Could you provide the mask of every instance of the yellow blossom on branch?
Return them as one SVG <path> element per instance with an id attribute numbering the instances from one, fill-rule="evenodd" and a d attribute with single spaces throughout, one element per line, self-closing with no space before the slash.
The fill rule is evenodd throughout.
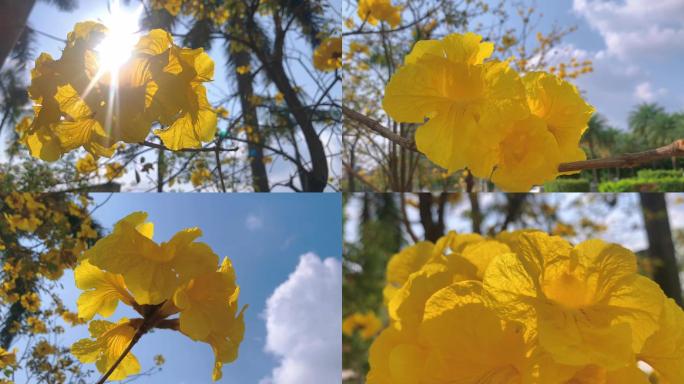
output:
<path id="1" fill-rule="evenodd" d="M 358 330 L 360 337 L 367 340 L 372 338 L 382 327 L 382 322 L 374 313 L 370 312 L 366 313 L 353 313 L 345 318 L 342 323 L 342 331 L 344 335 L 351 336 Z"/>
<path id="2" fill-rule="evenodd" d="M 136 330 L 127 319 L 123 318 L 117 323 L 101 320 L 90 321 L 89 328 L 91 339 L 82 339 L 73 344 L 70 351 L 82 362 L 87 363 L 95 363 L 99 371 L 103 373 L 113 366 L 134 337 Z M 140 366 L 136 357 L 129 353 L 124 358 L 108 379 L 115 380 L 121 380 L 129 376 L 140 372 Z"/>
<path id="3" fill-rule="evenodd" d="M 393 6 L 390 0 L 360 0 L 357 13 L 360 19 L 374 26 L 378 24 L 378 21 L 382 21 L 387 22 L 390 26 L 395 27 L 401 23 L 401 12 L 402 8 L 399 6 Z"/>
<path id="4" fill-rule="evenodd" d="M 417 148 L 433 162 L 451 173 L 466 168 L 475 176 L 491 180 L 505 191 L 528 191 L 533 185 L 552 180 L 560 174 L 557 170 L 560 163 L 586 159 L 578 141 L 586 129 L 594 109 L 583 100 L 574 86 L 551 74 L 540 72 L 530 72 L 522 78 L 508 63 L 488 59 L 495 47 L 489 42 L 481 42 L 482 37 L 473 33 L 447 35 L 443 40 L 419 40 L 405 59 L 405 63 L 391 78 L 385 90 L 383 105 L 386 112 L 396 121 L 419 124 L 415 137 Z"/>
<path id="5" fill-rule="evenodd" d="M 325 39 L 324 39 L 314 51 L 313 62 L 315 68 L 321 71 L 333 71 L 341 67 L 342 61 L 342 39 L 338 37 L 330 37 Z"/>
<path id="6" fill-rule="evenodd" d="M 244 332 L 244 306 L 240 311 L 238 305 L 239 291 L 233 266 L 227 257 L 218 267 L 218 257 L 207 244 L 194 241 L 203 233 L 197 228 L 189 228 L 176 233 L 169 241 L 159 244 L 153 241 L 154 225 L 146 221 L 147 213 L 137 211 L 117 222 L 111 234 L 101 239 L 83 255 L 80 265 L 75 269 L 76 286 L 86 291 L 78 298 L 78 317 L 89 321 L 97 314 L 107 318 L 113 314 L 119 302 L 126 304 L 142 315 L 141 319 L 122 320 L 117 324 L 95 320 L 91 321 L 91 335 L 95 340 L 85 339 L 76 343 L 72 349 L 75 355 L 83 362 L 95 362 L 100 372 L 107 372 L 129 344 L 135 344 L 145 333 L 154 328 L 177 330 L 195 340 L 208 343 L 214 351 L 215 361 L 212 377 L 216 380 L 220 379 L 222 364 L 235 361 Z M 140 371 L 134 357 L 125 367 L 117 367 L 120 379 Z"/>
<path id="7" fill-rule="evenodd" d="M 98 168 L 97 161 L 93 155 L 88 153 L 83 157 L 76 161 L 76 169 L 79 173 L 83 175 L 87 175 L 96 172 Z"/>
<path id="8" fill-rule="evenodd" d="M 29 93 L 34 103 L 35 117 L 28 128 L 22 127 L 20 141 L 28 146 L 33 156 L 49 161 L 55 161 L 63 154 L 82 147 L 95 158 L 101 156 L 112 157 L 118 142 L 139 143 L 147 137 L 154 122 L 159 122 L 163 127 L 154 131 L 169 149 L 195 148 L 212 139 L 216 130 L 216 114 L 207 101 L 204 83 L 213 79 L 213 62 L 202 49 L 185 49 L 174 44 L 168 32 L 156 29 L 141 37 L 131 56 L 114 74 L 105 70 L 95 49 L 108 33 L 104 25 L 94 22 L 76 23 L 73 31 L 68 34 L 67 43 L 60 58 L 56 60 L 46 53 L 40 54 L 31 73 Z M 81 163 L 81 168 L 86 171 L 91 164 Z M 118 95 L 111 99 L 113 93 Z"/>

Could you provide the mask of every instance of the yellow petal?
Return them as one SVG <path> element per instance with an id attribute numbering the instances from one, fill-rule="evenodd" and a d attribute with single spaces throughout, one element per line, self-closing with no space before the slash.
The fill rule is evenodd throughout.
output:
<path id="1" fill-rule="evenodd" d="M 122 275 L 117 275 L 103 271 L 84 260 L 81 264 L 74 269 L 74 274 L 77 287 L 85 292 L 81 294 L 77 301 L 79 317 L 86 320 L 90 320 L 97 312 L 104 317 L 108 317 L 112 315 L 117 307 L 118 301 L 122 301 L 128 305 L 133 305 L 134 301 L 126 289 Z"/>

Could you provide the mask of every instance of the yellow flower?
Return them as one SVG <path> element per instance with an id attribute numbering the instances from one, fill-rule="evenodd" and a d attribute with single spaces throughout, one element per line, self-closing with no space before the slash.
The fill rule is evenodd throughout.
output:
<path id="1" fill-rule="evenodd" d="M 34 292 L 30 292 L 21 296 L 20 302 L 22 306 L 29 312 L 37 312 L 40 308 L 41 303 L 40 298 L 38 294 Z"/>
<path id="2" fill-rule="evenodd" d="M 101 320 L 94 320 L 90 322 L 89 327 L 90 334 L 92 339 L 82 339 L 78 341 L 72 346 L 71 351 L 82 363 L 95 363 L 99 372 L 104 373 L 111 367 L 120 356 L 132 340 L 136 330 L 125 317 L 117 323 Z M 117 367 L 109 378 L 111 380 L 121 380 L 130 375 L 136 374 L 140 372 L 140 366 L 138 360 L 130 351 L 123 360 Z"/>
<path id="3" fill-rule="evenodd" d="M 338 37 L 330 37 L 323 40 L 315 50 L 313 57 L 313 63 L 315 68 L 321 71 L 333 71 L 336 69 L 341 68 L 342 60 L 342 39 Z"/>
<path id="4" fill-rule="evenodd" d="M 68 324 L 72 326 L 80 325 L 85 323 L 86 322 L 82 319 L 78 317 L 80 316 L 76 313 L 68 311 L 66 311 L 61 314 L 62 319 Z"/>
<path id="5" fill-rule="evenodd" d="M 398 253 L 392 256 L 387 265 L 386 272 L 386 285 L 383 291 L 385 302 L 388 303 L 394 295 L 397 290 L 402 287 L 412 273 L 417 272 L 428 260 L 432 255 L 434 244 L 428 241 L 424 241 L 403 249 Z"/>
<path id="6" fill-rule="evenodd" d="M 212 377 L 214 381 L 219 380 L 222 376 L 222 366 L 237 359 L 239 346 L 243 339 L 244 333 L 244 312 L 248 306 L 244 306 L 238 314 L 238 308 L 239 288 L 235 281 L 235 273 L 229 258 L 224 258 L 218 271 L 205 274 L 193 279 L 178 289 L 174 295 L 172 304 L 166 306 L 166 313 L 172 313 L 180 311 L 180 331 L 195 340 L 206 342 L 211 346 L 215 356 L 215 362 Z"/>
<path id="7" fill-rule="evenodd" d="M 203 167 L 199 167 L 194 170 L 191 174 L 191 182 L 194 187 L 198 187 L 204 184 L 212 179 L 212 173 L 207 168 Z"/>
<path id="8" fill-rule="evenodd" d="M 559 363 L 577 366 L 591 364 L 598 364 L 608 369 L 615 369 L 628 364 L 658 327 L 658 318 L 663 305 L 664 295 L 655 282 L 636 274 L 636 257 L 631 251 L 614 244 L 607 244 L 600 240 L 590 240 L 573 247 L 563 239 L 539 232 L 529 231 L 501 237 L 515 252 L 500 255 L 491 262 L 484 276 L 484 285 L 492 301 L 494 310 L 505 319 L 525 322 L 528 337 L 537 337 L 540 345 Z"/>
<path id="9" fill-rule="evenodd" d="M 382 327 L 382 322 L 372 311 L 364 314 L 356 312 L 348 316 L 342 322 L 342 333 L 348 336 L 352 336 L 357 329 L 362 339 L 371 339 Z"/>
<path id="10" fill-rule="evenodd" d="M 107 163 L 105 166 L 105 176 L 108 181 L 111 181 L 118 178 L 122 177 L 126 172 L 126 170 L 121 163 L 117 162 Z"/>
<path id="11" fill-rule="evenodd" d="M 587 158 L 579 146 L 579 140 L 587 128 L 589 119 L 594 112 L 594 108 L 583 100 L 575 86 L 551 74 L 540 72 L 530 72 L 523 79 L 527 93 L 527 99 L 532 114 L 544 120 L 549 130 L 555 137 L 560 150 L 559 154 L 563 162 L 579 161 Z"/>
<path id="12" fill-rule="evenodd" d="M 214 63 L 206 52 L 202 48 L 194 49 L 180 48 L 174 44 L 170 34 L 165 31 L 157 29 L 150 32 L 147 39 L 142 38 L 136 47 L 143 56 L 148 56 L 151 61 L 168 55 L 168 63 L 163 67 L 151 69 L 152 86 L 154 95 L 151 102 L 152 110 L 159 114 L 159 122 L 168 128 L 158 129 L 153 132 L 161 138 L 165 146 L 173 150 L 185 148 L 199 148 L 202 142 L 211 141 L 214 137 L 217 126 L 217 115 L 209 103 L 206 94 L 206 89 L 202 83 L 213 80 L 214 70 Z"/>
<path id="13" fill-rule="evenodd" d="M 154 359 L 155 365 L 160 366 L 164 364 L 165 364 L 165 358 L 160 354 L 156 355 L 155 354 Z"/>
<path id="14" fill-rule="evenodd" d="M 16 363 L 16 349 L 11 352 L 10 352 L 1 347 L 0 348 L 0 369 L 3 369 L 7 367 L 11 367 L 15 365 Z"/>
<path id="15" fill-rule="evenodd" d="M 527 119 L 514 121 L 499 145 L 498 161 L 493 172 L 492 181 L 503 190 L 511 192 L 527 192 L 534 185 L 555 179 L 558 173 L 558 166 L 561 161 L 557 141 L 548 129 L 543 120 L 531 114 Z"/>
<path id="16" fill-rule="evenodd" d="M 55 347 L 45 340 L 41 340 L 34 346 L 33 353 L 38 356 L 42 357 L 55 353 L 56 351 Z"/>
<path id="17" fill-rule="evenodd" d="M 238 66 L 236 69 L 237 72 L 241 75 L 242 75 L 246 74 L 250 72 L 250 66 L 248 65 L 244 65 L 242 66 Z"/>
<path id="18" fill-rule="evenodd" d="M 277 92 L 274 97 L 276 103 L 282 103 L 284 100 L 284 95 L 282 93 L 278 92 Z"/>
<path id="19" fill-rule="evenodd" d="M 666 299 L 659 321 L 659 329 L 650 337 L 649 337 L 641 350 L 637 355 L 640 360 L 644 361 L 654 368 L 658 376 L 663 383 L 675 383 L 684 382 L 684 329 L 681 324 L 684 324 L 684 311 L 671 299 Z"/>
<path id="20" fill-rule="evenodd" d="M 238 350 L 244 336 L 244 312 L 248 306 L 244 306 L 234 319 L 232 318 L 237 312 L 237 296 L 229 302 L 231 316 L 232 321 L 222 328 L 217 332 L 213 332 L 203 341 L 208 343 L 212 347 L 215 357 L 214 367 L 212 375 L 212 379 L 215 381 L 222 379 L 222 367 L 224 363 L 229 363 L 235 361 L 238 356 Z"/>
<path id="21" fill-rule="evenodd" d="M 6 220 L 9 225 L 12 232 L 16 232 L 18 230 L 29 232 L 33 232 L 42 224 L 42 220 L 34 216 L 24 217 L 18 214 L 10 215 L 3 213 Z"/>
<path id="22" fill-rule="evenodd" d="M 229 111 L 226 108 L 222 107 L 218 107 L 216 110 L 217 116 L 223 119 L 227 119 L 229 115 Z"/>
<path id="23" fill-rule="evenodd" d="M 360 19 L 372 25 L 377 25 L 378 21 L 383 21 L 388 23 L 393 27 L 398 26 L 401 22 L 401 6 L 392 6 L 390 0 L 360 0 L 357 13 Z"/>
<path id="24" fill-rule="evenodd" d="M 476 176 L 488 178 L 498 159 L 499 144 L 505 136 L 505 128 L 513 121 L 524 119 L 529 113 L 525 97 L 524 86 L 517 73 L 509 67 L 508 63 L 495 61 L 483 62 L 493 52 L 493 43 L 481 42 L 481 36 L 472 33 L 447 35 L 443 40 L 420 40 L 405 59 L 405 64 L 392 77 L 386 88 L 382 106 L 393 119 L 401 122 L 422 123 L 429 117 L 428 122 L 418 127 L 415 138 L 418 149 L 432 161 L 451 172 L 468 167 Z"/>
<path id="25" fill-rule="evenodd" d="M 178 286 L 197 276 L 214 271 L 219 258 L 206 244 L 193 241 L 202 234 L 198 228 L 187 229 L 179 232 L 168 242 L 159 245 L 152 240 L 154 224 L 145 222 L 147 214 L 143 212 L 137 212 L 129 215 L 115 224 L 113 232 L 100 240 L 84 254 L 91 264 L 111 273 L 122 275 L 127 286 L 138 304 L 158 304 L 171 297 Z"/>
<path id="26" fill-rule="evenodd" d="M 26 319 L 27 325 L 28 325 L 31 332 L 32 333 L 36 334 L 40 334 L 47 333 L 47 328 L 44 322 L 41 320 L 35 317 L 29 317 Z"/>
<path id="27" fill-rule="evenodd" d="M 94 22 L 77 23 L 67 37 L 67 43 L 60 58 L 56 61 L 48 54 L 40 54 L 31 73 L 32 80 L 29 93 L 34 102 L 35 117 L 28 128 L 21 126 L 20 141 L 28 146 L 33 156 L 49 161 L 55 161 L 64 153 L 82 147 L 95 157 L 102 156 L 111 157 L 117 148 L 117 142 L 139 143 L 147 137 L 153 122 L 158 121 L 167 128 L 155 131 L 167 147 L 176 150 L 183 148 L 195 148 L 212 139 L 216 129 L 216 115 L 206 99 L 206 90 L 202 83 L 213 78 L 213 61 L 200 49 L 193 50 L 177 47 L 167 32 L 157 29 L 140 38 L 131 58 L 120 67 L 116 75 L 101 70 L 99 57 L 95 48 L 108 32 L 104 25 Z M 111 93 L 116 86 L 117 97 L 112 100 Z"/>
<path id="28" fill-rule="evenodd" d="M 523 335 L 523 326 L 519 323 L 501 321 L 485 303 L 482 294 L 482 288 L 480 282 L 461 282 L 433 291 L 425 306 L 425 315 L 418 331 L 404 330 L 398 331 L 390 326 L 375 341 L 371 348 L 369 361 L 371 368 L 367 378 L 369 384 L 435 382 L 473 383 L 477 382 L 508 383 L 520 382 L 528 364 L 526 358 L 527 348 Z"/>
<path id="29" fill-rule="evenodd" d="M 83 157 L 76 161 L 76 170 L 81 174 L 86 175 L 97 171 L 98 168 L 97 161 L 92 154 L 88 153 Z"/>
<path id="30" fill-rule="evenodd" d="M 234 313 L 231 313 L 228 298 L 239 294 L 239 289 L 235 281 L 235 273 L 229 260 L 225 257 L 220 271 L 211 272 L 200 275 L 184 284 L 174 293 L 173 300 L 174 305 L 180 310 L 180 330 L 194 340 L 204 340 L 212 333 L 218 332 L 233 320 Z"/>
<path id="31" fill-rule="evenodd" d="M 134 299 L 127 290 L 123 277 L 120 275 L 103 271 L 89 263 L 88 260 L 83 260 L 74 270 L 74 275 L 77 287 L 84 291 L 77 300 L 78 316 L 83 319 L 88 320 L 92 319 L 94 315 L 98 313 L 104 317 L 108 317 L 113 314 L 120 300 L 130 306 L 134 305 Z"/>

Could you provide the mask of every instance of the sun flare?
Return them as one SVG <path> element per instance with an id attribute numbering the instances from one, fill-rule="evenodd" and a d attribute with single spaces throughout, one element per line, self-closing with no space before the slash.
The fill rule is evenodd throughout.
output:
<path id="1" fill-rule="evenodd" d="M 114 73 L 130 58 L 132 50 L 136 43 L 139 37 L 139 25 L 138 21 L 143 9 L 141 5 L 133 12 L 127 12 L 121 8 L 118 0 L 115 0 L 110 3 L 110 13 L 102 20 L 103 24 L 107 27 L 108 31 L 104 39 L 95 49 L 98 53 L 100 61 L 100 71 Z"/>

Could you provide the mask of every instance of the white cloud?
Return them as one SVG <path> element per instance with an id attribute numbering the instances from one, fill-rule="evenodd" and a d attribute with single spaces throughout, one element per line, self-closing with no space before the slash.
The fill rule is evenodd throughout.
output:
<path id="1" fill-rule="evenodd" d="M 255 230 L 259 229 L 263 227 L 263 221 L 262 217 L 257 215 L 253 213 L 249 213 L 251 214 L 248 214 L 245 222 L 247 229 L 251 230 Z"/>
<path id="2" fill-rule="evenodd" d="M 341 307 L 342 303 L 341 282 L 342 275 L 340 262 L 332 257 L 322 260 L 311 252 L 302 256 L 295 270 L 284 283 L 277 287 L 267 301 L 264 316 L 266 320 L 267 336 L 265 350 L 275 355 L 279 360 L 279 365 L 272 371 L 271 376 L 261 380 L 259 384 L 298 384 L 339 382 L 341 377 Z"/>
<path id="3" fill-rule="evenodd" d="M 671 54 L 678 54 L 684 47 L 684 1 L 678 0 L 628 0 L 619 2 L 602 0 L 573 0 L 573 10 L 585 18 L 591 27 L 597 30 L 603 37 L 608 54 L 616 56 L 623 59 L 650 56 L 656 58 Z"/>
<path id="4" fill-rule="evenodd" d="M 663 96 L 667 93 L 667 90 L 663 88 L 659 88 L 656 90 L 652 89 L 652 84 L 647 81 L 638 84 L 635 89 L 634 94 L 635 98 L 640 101 L 645 102 L 651 102 L 655 101 L 658 97 Z"/>

